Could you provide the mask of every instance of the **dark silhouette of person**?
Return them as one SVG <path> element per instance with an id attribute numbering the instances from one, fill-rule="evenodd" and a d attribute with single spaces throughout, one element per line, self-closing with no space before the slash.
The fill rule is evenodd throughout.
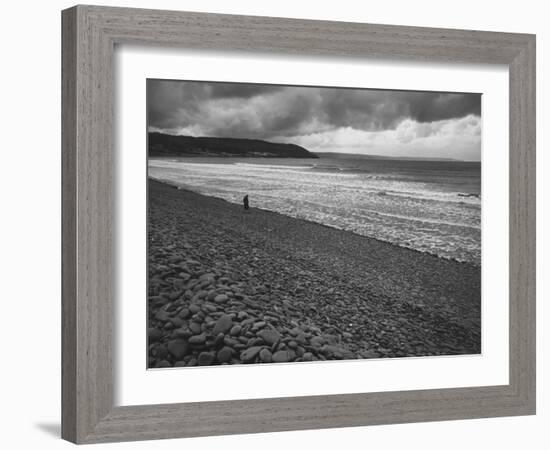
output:
<path id="1" fill-rule="evenodd" d="M 249 209 L 249 204 L 248 195 L 246 195 L 243 197 L 243 201 L 244 209 L 247 210 Z"/>

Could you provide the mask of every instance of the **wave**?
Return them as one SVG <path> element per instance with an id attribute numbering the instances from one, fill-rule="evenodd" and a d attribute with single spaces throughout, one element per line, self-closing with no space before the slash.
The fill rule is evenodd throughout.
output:
<path id="1" fill-rule="evenodd" d="M 305 163 L 297 161 L 272 161 L 267 164 L 254 161 L 217 161 L 149 161 L 149 176 L 180 187 L 240 204 L 245 194 L 249 194 L 252 206 L 346 230 L 394 244 L 447 258 L 480 264 L 481 200 L 474 192 L 480 186 L 462 178 L 449 176 L 448 182 L 427 183 L 425 173 L 414 179 L 414 171 L 403 173 L 374 172 L 365 170 L 359 171 L 333 164 Z M 438 170 L 434 168 L 431 178 L 445 179 Z"/>
<path id="2" fill-rule="evenodd" d="M 245 163 L 237 162 L 232 164 L 235 166 L 238 166 L 257 169 L 266 170 L 274 169 L 277 170 L 283 169 L 288 170 L 307 170 L 313 167 L 310 165 L 304 165 L 300 166 L 296 165 L 270 164 L 263 164 Z"/>

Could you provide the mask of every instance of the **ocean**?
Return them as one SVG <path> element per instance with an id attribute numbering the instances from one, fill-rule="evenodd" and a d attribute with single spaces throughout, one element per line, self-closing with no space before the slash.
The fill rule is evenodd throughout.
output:
<path id="1" fill-rule="evenodd" d="M 242 204 L 243 195 L 249 195 L 250 207 L 256 207 L 319 223 L 442 257 L 480 265 L 481 251 L 481 168 L 479 162 L 433 161 L 363 158 L 351 155 L 331 155 L 315 159 L 237 158 L 150 158 L 148 164 L 149 177 L 206 195 L 222 198 L 230 202 Z"/>

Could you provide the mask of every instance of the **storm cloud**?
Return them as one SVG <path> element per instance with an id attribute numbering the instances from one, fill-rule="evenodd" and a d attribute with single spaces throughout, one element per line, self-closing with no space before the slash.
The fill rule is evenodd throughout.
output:
<path id="1" fill-rule="evenodd" d="M 448 143 L 460 149 L 459 159 L 480 159 L 481 95 L 469 93 L 450 93 L 288 86 L 160 80 L 147 80 L 148 126 L 151 131 L 198 136 L 253 138 L 302 144 L 309 142 L 309 149 L 316 151 L 342 151 L 338 141 L 344 135 L 355 136 L 354 146 L 348 142 L 343 146 L 354 152 L 377 152 L 363 144 L 376 141 L 376 137 L 394 135 L 401 148 L 407 143 L 422 147 L 420 140 L 444 136 L 443 130 L 457 132 Z M 442 143 L 448 153 L 451 149 Z"/>

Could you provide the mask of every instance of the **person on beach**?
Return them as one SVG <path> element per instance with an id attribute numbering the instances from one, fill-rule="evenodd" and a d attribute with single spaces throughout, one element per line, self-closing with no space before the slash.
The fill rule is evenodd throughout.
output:
<path id="1" fill-rule="evenodd" d="M 247 210 L 249 209 L 249 204 L 248 195 L 246 195 L 243 197 L 243 201 L 244 209 Z"/>

